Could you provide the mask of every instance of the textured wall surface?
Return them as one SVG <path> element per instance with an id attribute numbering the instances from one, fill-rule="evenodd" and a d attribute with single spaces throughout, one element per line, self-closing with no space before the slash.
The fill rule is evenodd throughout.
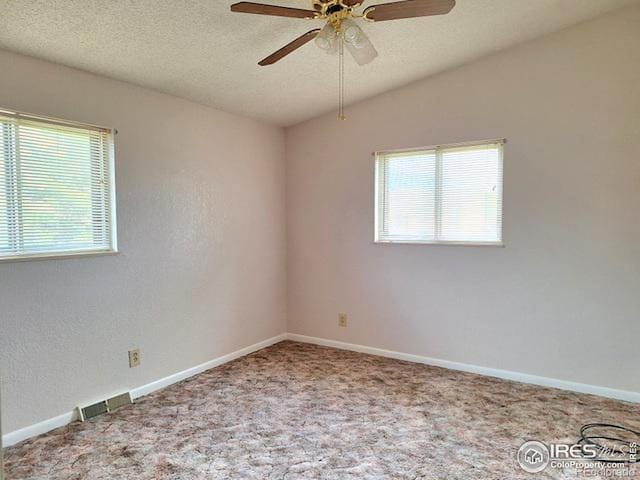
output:
<path id="1" fill-rule="evenodd" d="M 5 433 L 72 410 L 75 405 L 147 383 L 286 331 L 284 141 L 282 130 L 157 93 L 25 57 L 0 51 L 0 106 L 117 128 L 116 149 L 119 255 L 77 259 L 0 263 L 0 366 L 2 378 L 2 426 Z M 141 347 L 142 366 L 128 369 L 127 349 Z"/>
<path id="2" fill-rule="evenodd" d="M 622 10 L 358 104 L 347 111 L 348 121 L 338 122 L 332 114 L 287 130 L 288 331 L 472 364 L 640 392 L 640 377 L 637 372 L 640 300 L 640 49 L 640 7 Z M 373 161 L 371 151 L 506 137 L 504 223 L 505 248 L 373 244 Z M 349 328 L 337 327 L 337 312 L 349 313 Z"/>
<path id="3" fill-rule="evenodd" d="M 640 8 L 626 9 L 375 98 L 350 109 L 348 122 L 337 122 L 332 114 L 287 130 L 287 177 L 282 130 L 136 87 L 10 53 L 0 51 L 0 107 L 117 127 L 117 181 L 120 255 L 113 256 L 0 264 L 0 357 L 3 429 L 5 433 L 72 410 L 75 405 L 158 379 L 285 331 L 288 313 L 290 331 L 456 361 L 629 390 L 640 391 L 636 369 L 640 303 L 640 161 L 640 57 Z M 415 146 L 507 136 L 505 175 L 505 248 L 373 245 L 373 150 Z M 126 351 L 136 346 L 142 349 L 142 367 L 128 369 Z M 337 312 L 349 313 L 349 328 L 337 328 Z"/>

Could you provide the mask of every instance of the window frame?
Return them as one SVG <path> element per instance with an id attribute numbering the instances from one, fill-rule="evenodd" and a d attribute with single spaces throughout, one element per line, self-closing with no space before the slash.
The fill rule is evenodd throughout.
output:
<path id="1" fill-rule="evenodd" d="M 116 255 L 120 253 L 118 246 L 117 223 L 116 178 L 115 157 L 115 138 L 118 132 L 115 128 L 73 121 L 52 117 L 27 113 L 0 107 L 0 117 L 5 117 L 32 122 L 36 122 L 63 127 L 104 132 L 107 136 L 108 153 L 105 157 L 107 161 L 107 168 L 109 175 L 109 186 L 104 192 L 108 192 L 110 204 L 108 215 L 108 220 L 110 224 L 109 247 L 105 249 L 88 249 L 42 252 L 0 256 L 0 264 L 18 262 L 44 260 L 65 259 Z"/>
<path id="2" fill-rule="evenodd" d="M 442 144 L 420 147 L 373 151 L 374 164 L 374 244 L 382 244 L 421 245 L 456 246 L 472 246 L 505 247 L 504 234 L 504 149 L 507 142 L 507 138 L 494 139 Z M 381 169 L 386 156 L 405 153 L 410 154 L 418 154 L 430 151 L 438 152 L 439 150 L 490 145 L 499 144 L 500 146 L 500 241 L 477 241 L 473 240 L 467 241 L 431 240 L 412 240 L 408 239 L 392 240 L 382 238 L 382 231 L 384 196 L 383 191 L 385 184 Z M 436 190 L 441 188 L 440 182 L 436 182 L 435 186 Z M 435 221 L 439 223 L 440 219 L 436 216 Z"/>

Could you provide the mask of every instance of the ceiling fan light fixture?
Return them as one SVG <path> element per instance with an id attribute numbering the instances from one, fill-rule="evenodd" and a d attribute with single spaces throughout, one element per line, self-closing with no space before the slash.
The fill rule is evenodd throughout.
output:
<path id="1" fill-rule="evenodd" d="M 362 29 L 351 19 L 347 19 L 343 21 L 343 35 L 345 46 L 359 65 L 365 65 L 373 61 L 378 56 L 378 52 Z"/>
<path id="2" fill-rule="evenodd" d="M 315 38 L 315 42 L 317 46 L 321 49 L 326 51 L 329 53 L 335 53 L 337 50 L 337 33 L 334 27 L 329 23 L 327 23 L 318 34 Z"/>
<path id="3" fill-rule="evenodd" d="M 364 37 L 364 33 L 360 27 L 351 20 L 347 19 L 342 22 L 343 32 L 345 42 L 354 44 L 354 45 L 358 46 L 358 44 L 362 42 L 362 38 Z"/>

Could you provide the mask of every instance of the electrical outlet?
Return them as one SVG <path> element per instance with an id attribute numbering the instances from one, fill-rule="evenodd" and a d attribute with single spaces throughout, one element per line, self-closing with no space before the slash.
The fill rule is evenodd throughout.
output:
<path id="1" fill-rule="evenodd" d="M 338 316 L 338 325 L 341 327 L 347 327 L 347 315 L 343 313 L 340 313 Z"/>
<path id="2" fill-rule="evenodd" d="M 135 350 L 131 350 L 128 352 L 129 360 L 129 364 L 130 368 L 133 368 L 139 366 L 141 362 L 140 355 L 140 350 L 138 349 L 133 349 Z"/>

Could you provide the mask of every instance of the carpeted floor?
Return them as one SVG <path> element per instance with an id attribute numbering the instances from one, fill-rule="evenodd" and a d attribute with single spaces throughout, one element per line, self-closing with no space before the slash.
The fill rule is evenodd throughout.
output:
<path id="1" fill-rule="evenodd" d="M 143 398 L 133 405 L 83 424 L 79 422 L 5 450 L 7 480 L 30 479 L 96 480 L 101 479 L 399 479 L 443 480 L 577 478 L 575 471 L 547 469 L 543 474 L 525 474 L 515 462 L 516 451 L 525 440 L 574 442 L 581 425 L 593 421 L 610 421 L 640 429 L 640 406 L 596 397 L 543 388 L 395 360 L 293 342 L 283 342 L 207 372 Z"/>

